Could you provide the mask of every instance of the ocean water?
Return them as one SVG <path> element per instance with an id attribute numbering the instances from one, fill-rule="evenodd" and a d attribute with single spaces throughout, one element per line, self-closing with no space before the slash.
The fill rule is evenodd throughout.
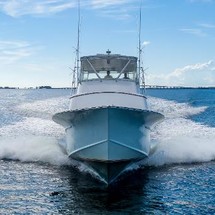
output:
<path id="1" fill-rule="evenodd" d="M 128 171 L 112 186 L 107 188 L 85 167 L 69 160 L 58 145 L 64 138 L 64 129 L 50 120 L 53 114 L 68 108 L 69 102 L 70 90 L 47 90 L 0 90 L 0 214 L 114 214 L 215 214 L 215 90 L 209 89 L 156 89 L 147 90 L 149 106 L 152 110 L 162 112 L 166 118 L 152 129 L 151 137 L 153 142 L 158 143 L 157 151 L 143 162 L 138 164 Z"/>

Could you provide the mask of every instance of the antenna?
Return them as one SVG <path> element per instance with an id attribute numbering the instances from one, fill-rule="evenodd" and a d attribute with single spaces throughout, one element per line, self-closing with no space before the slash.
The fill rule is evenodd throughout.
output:
<path id="1" fill-rule="evenodd" d="M 77 45 L 75 49 L 76 56 L 74 65 L 74 69 L 72 71 L 73 76 L 72 77 L 72 89 L 74 94 L 76 88 L 79 81 L 80 71 L 79 72 L 80 68 L 80 0 L 78 0 L 78 21 L 77 38 Z"/>

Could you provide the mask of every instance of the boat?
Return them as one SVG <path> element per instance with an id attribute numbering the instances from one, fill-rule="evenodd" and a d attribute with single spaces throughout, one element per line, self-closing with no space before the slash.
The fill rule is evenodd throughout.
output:
<path id="1" fill-rule="evenodd" d="M 71 96 L 70 106 L 68 111 L 57 113 L 53 116 L 53 120 L 65 128 L 66 136 L 66 152 L 70 158 L 85 164 L 99 175 L 108 185 L 115 182 L 128 168 L 135 163 L 145 159 L 151 154 L 154 149 L 150 141 L 150 130 L 155 124 L 164 118 L 162 114 L 150 110 L 147 105 L 147 97 L 142 93 L 141 84 L 141 72 L 138 66 L 139 61 L 137 57 L 118 54 L 112 54 L 109 50 L 104 54 L 99 54 L 80 57 L 80 67 L 77 79 L 77 87 L 76 92 Z"/>

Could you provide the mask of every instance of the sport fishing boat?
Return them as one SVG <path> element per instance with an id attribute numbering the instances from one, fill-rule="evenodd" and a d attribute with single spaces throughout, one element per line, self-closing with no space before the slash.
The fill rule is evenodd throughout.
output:
<path id="1" fill-rule="evenodd" d="M 131 165 L 148 157 L 153 149 L 150 142 L 150 130 L 152 126 L 163 118 L 162 114 L 149 110 L 147 106 L 147 97 L 142 93 L 140 88 L 141 72 L 138 66 L 138 58 L 133 56 L 129 56 L 113 54 L 109 50 L 104 54 L 100 54 L 89 56 L 84 56 L 80 58 L 80 71 L 78 72 L 76 92 L 70 97 L 71 101 L 69 110 L 64 112 L 58 113 L 53 116 L 54 121 L 64 126 L 66 133 L 66 152 L 70 158 L 82 162 L 92 169 L 108 184 L 112 183 Z"/>

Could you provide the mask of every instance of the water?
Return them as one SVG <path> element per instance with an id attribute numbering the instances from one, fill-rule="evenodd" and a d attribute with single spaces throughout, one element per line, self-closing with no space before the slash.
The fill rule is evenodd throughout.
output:
<path id="1" fill-rule="evenodd" d="M 92 177 L 90 172 L 83 166 L 70 161 L 57 144 L 64 137 L 64 130 L 50 119 L 54 113 L 67 109 L 69 101 L 70 90 L 0 90 L 0 210 L 0 214 L 215 214 L 215 141 L 215 90 L 193 89 L 162 90 L 147 90 L 149 97 L 148 101 L 151 108 L 164 114 L 166 118 L 152 130 L 152 141 L 159 144 L 157 150 L 150 158 L 129 171 L 114 185 L 108 189 L 97 179 Z"/>

